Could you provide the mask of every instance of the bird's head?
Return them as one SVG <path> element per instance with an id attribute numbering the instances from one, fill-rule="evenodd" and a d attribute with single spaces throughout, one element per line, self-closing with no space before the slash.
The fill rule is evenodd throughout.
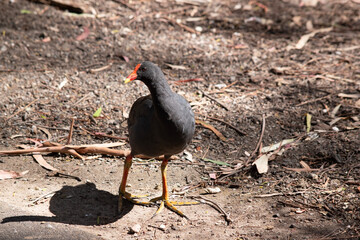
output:
<path id="1" fill-rule="evenodd" d="M 148 84 L 158 79 L 158 78 L 163 76 L 163 74 L 159 67 L 153 63 L 148 61 L 146 61 L 142 63 L 137 65 L 132 73 L 125 79 L 125 83 L 127 83 L 134 80 L 138 80 L 142 81 L 146 84 Z"/>

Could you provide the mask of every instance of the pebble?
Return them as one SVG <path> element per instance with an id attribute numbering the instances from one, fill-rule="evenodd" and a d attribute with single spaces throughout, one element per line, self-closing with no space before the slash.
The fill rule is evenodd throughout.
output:
<path id="1" fill-rule="evenodd" d="M 218 187 L 212 188 L 209 187 L 205 189 L 205 192 L 211 194 L 220 193 L 221 191 L 222 190 Z"/>
<path id="2" fill-rule="evenodd" d="M 141 229 L 141 225 L 139 224 L 135 224 L 134 226 L 130 227 L 129 232 L 131 234 L 139 233 Z"/>
<path id="3" fill-rule="evenodd" d="M 164 232 L 166 228 L 167 227 L 163 224 L 161 224 L 159 227 L 159 229 L 163 230 Z"/>
<path id="4" fill-rule="evenodd" d="M 275 218 L 280 217 L 280 215 L 281 214 L 277 213 L 272 216 Z"/>

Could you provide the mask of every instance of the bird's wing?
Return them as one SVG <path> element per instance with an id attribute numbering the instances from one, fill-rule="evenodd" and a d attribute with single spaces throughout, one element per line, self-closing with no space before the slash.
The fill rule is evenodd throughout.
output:
<path id="1" fill-rule="evenodd" d="M 135 124 L 137 119 L 143 117 L 148 117 L 149 111 L 150 113 L 152 106 L 153 108 L 153 103 L 151 95 L 146 95 L 148 96 L 144 96 L 137 99 L 132 106 L 129 114 L 128 123 L 128 127 L 129 129 Z"/>

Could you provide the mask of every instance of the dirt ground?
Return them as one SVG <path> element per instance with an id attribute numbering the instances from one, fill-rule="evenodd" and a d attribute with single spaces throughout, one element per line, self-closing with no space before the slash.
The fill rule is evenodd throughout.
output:
<path id="1" fill-rule="evenodd" d="M 0 201 L 29 214 L 20 216 L 8 215 L 0 225 L 12 222 L 35 222 L 70 225 L 104 239 L 358 239 L 360 235 L 360 8 L 359 1 L 321 1 L 315 6 L 307 6 L 306 1 L 222 1 L 218 0 L 132 1 L 77 1 L 86 12 L 82 14 L 69 13 L 62 8 L 28 1 L 1 1 L 0 28 L 0 150 L 16 149 L 20 145 L 34 146 L 39 139 L 65 144 L 72 119 L 76 117 L 72 145 L 118 142 L 113 136 L 127 137 L 126 119 L 132 103 L 139 97 L 149 92 L 142 82 L 123 83 L 124 78 L 142 61 L 149 60 L 159 65 L 167 77 L 173 90 L 184 96 L 192 105 L 196 118 L 209 124 L 223 134 L 222 140 L 208 128 L 197 124 L 195 136 L 186 153 L 170 163 L 168 171 L 168 181 L 175 199 L 201 196 L 216 203 L 228 214 L 233 223 L 228 224 L 220 213 L 207 204 L 178 207 L 192 220 L 183 219 L 167 209 L 152 219 L 156 208 L 128 204 L 121 215 L 115 214 L 124 158 L 98 154 L 88 155 L 89 159 L 81 160 L 68 155 L 55 153 L 43 156 L 49 164 L 80 179 L 55 175 L 35 162 L 32 155 L 0 156 L 0 170 L 30 171 L 21 178 L 0 180 Z M 135 159 L 130 175 L 128 191 L 135 194 L 148 194 L 152 197 L 161 194 L 160 161 Z M 267 172 L 260 175 L 251 163 L 259 157 L 259 151 L 254 152 L 260 139 L 262 148 L 289 139 L 295 139 L 295 143 L 283 146 L 282 150 L 271 156 Z M 221 193 L 204 194 L 208 187 L 220 187 Z M 140 223 L 140 232 L 133 234 L 129 233 L 129 228 Z M 91 116 L 101 106 L 101 116 L 95 119 Z M 124 140 L 124 145 L 116 149 L 130 148 Z M 111 136 L 95 136 L 100 132 Z"/>

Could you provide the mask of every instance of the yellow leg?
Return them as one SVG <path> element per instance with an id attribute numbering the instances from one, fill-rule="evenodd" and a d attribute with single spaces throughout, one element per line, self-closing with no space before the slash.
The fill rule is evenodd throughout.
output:
<path id="1" fill-rule="evenodd" d="M 164 207 L 166 207 L 172 211 L 176 213 L 182 217 L 184 217 L 188 219 L 189 218 L 174 206 L 175 205 L 187 205 L 198 204 L 198 202 L 183 202 L 169 201 L 168 191 L 167 182 L 167 171 L 168 159 L 164 159 L 161 166 L 161 170 L 163 187 L 163 192 L 161 197 L 157 197 L 150 200 L 150 202 L 155 202 L 161 200 L 161 204 L 156 212 L 153 217 L 162 211 Z"/>
<path id="2" fill-rule="evenodd" d="M 126 158 L 124 166 L 123 174 L 121 183 L 119 189 L 119 195 L 118 208 L 118 212 L 121 212 L 123 207 L 123 198 L 124 198 L 135 204 L 144 205 L 150 205 L 154 203 L 148 202 L 144 202 L 136 200 L 134 199 L 136 198 L 140 198 L 145 197 L 147 196 L 139 196 L 133 195 L 125 191 L 128 174 L 132 164 L 132 159 L 133 157 L 130 153 Z"/>

